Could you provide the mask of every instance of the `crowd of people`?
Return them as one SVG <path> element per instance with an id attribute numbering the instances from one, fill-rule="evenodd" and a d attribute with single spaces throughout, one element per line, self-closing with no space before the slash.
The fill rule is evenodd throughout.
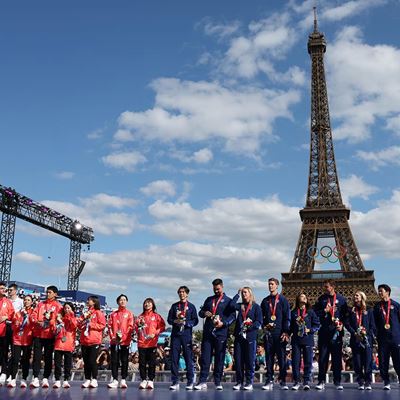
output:
<path id="1" fill-rule="evenodd" d="M 167 320 L 172 330 L 169 344 L 158 345 L 160 334 L 166 330 L 166 324 L 151 297 L 144 300 L 142 313 L 136 317 L 128 308 L 128 297 L 122 293 L 117 299 L 118 308 L 106 317 L 97 296 L 89 296 L 85 308 L 78 310 L 75 304 L 67 301 L 62 304 L 57 301 L 58 288 L 54 286 L 47 287 L 45 301 L 29 294 L 21 296 L 16 285 L 7 286 L 0 281 L 0 384 L 15 388 L 17 371 L 21 368 L 22 376 L 19 385 L 26 388 L 30 368 L 32 372 L 31 388 L 50 387 L 49 378 L 54 369 L 54 388 L 69 388 L 72 368 L 84 370 L 83 388 L 94 388 L 98 386 L 97 378 L 99 370 L 110 369 L 112 377 L 109 388 L 127 388 L 128 371 L 139 372 L 141 380 L 139 389 L 154 389 L 155 371 L 171 371 L 171 390 L 179 389 L 180 372 L 186 372 L 186 390 L 207 390 L 207 382 L 211 367 L 216 390 L 223 390 L 223 375 L 230 371 L 234 371 L 236 381 L 233 390 L 253 390 L 255 371 L 263 371 L 266 377 L 261 389 L 274 390 L 274 373 L 278 373 L 279 388 L 288 391 L 287 378 L 289 372 L 292 376 L 292 390 L 311 389 L 312 373 L 318 372 L 317 390 L 324 390 L 326 373 L 331 368 L 336 389 L 343 390 L 342 371 L 354 369 L 360 390 L 371 390 L 372 371 L 378 369 L 385 389 L 390 391 L 389 364 L 390 357 L 396 372 L 400 376 L 400 305 L 390 298 L 391 290 L 387 284 L 378 285 L 378 291 L 381 301 L 372 308 L 367 308 L 367 296 L 359 290 L 354 294 L 351 306 L 335 288 L 335 283 L 332 279 L 324 282 L 324 293 L 311 308 L 306 293 L 299 293 L 292 309 L 284 296 L 278 292 L 279 281 L 272 277 L 268 281 L 269 294 L 257 305 L 251 287 L 242 287 L 233 298 L 226 296 L 222 279 L 215 279 L 212 284 L 214 294 L 206 299 L 198 312 L 195 305 L 188 301 L 190 290 L 186 285 L 177 289 L 179 300 L 170 307 Z M 204 319 L 201 343 L 193 343 L 193 328 L 197 326 L 200 317 Z M 130 352 L 133 337 L 137 342 L 138 351 Z M 344 345 L 345 331 L 350 337 L 349 343 Z M 110 338 L 106 349 L 104 342 L 105 334 Z M 194 377 L 197 369 L 199 380 L 195 384 Z M 41 382 L 38 376 L 43 368 Z"/>

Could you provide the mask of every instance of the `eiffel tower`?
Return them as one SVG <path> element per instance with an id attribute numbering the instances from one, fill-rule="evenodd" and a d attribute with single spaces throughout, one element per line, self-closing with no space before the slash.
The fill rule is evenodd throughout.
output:
<path id="1" fill-rule="evenodd" d="M 350 215 L 350 210 L 343 204 L 336 167 L 331 128 L 324 65 L 324 54 L 326 50 L 326 43 L 324 34 L 318 31 L 316 12 L 314 7 L 314 31 L 309 35 L 308 48 L 312 65 L 311 94 L 311 134 L 309 178 L 306 205 L 300 212 L 302 226 L 290 271 L 289 273 L 282 273 L 282 291 L 292 305 L 298 293 L 304 291 L 312 304 L 323 293 L 323 281 L 327 279 L 335 279 L 338 291 L 350 300 L 357 289 L 365 292 L 370 304 L 379 300 L 374 285 L 374 272 L 365 270 L 348 222 Z M 340 270 L 315 270 L 316 265 L 324 262 L 330 265 L 340 262 Z M 335 241 L 335 247 L 326 245 L 318 248 L 318 239 Z"/>

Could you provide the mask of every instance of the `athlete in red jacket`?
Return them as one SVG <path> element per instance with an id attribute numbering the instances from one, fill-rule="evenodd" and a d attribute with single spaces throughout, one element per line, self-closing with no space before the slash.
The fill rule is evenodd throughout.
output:
<path id="1" fill-rule="evenodd" d="M 136 321 L 135 327 L 138 337 L 139 363 L 140 374 L 142 381 L 138 388 L 142 389 L 154 389 L 154 384 L 157 350 L 157 344 L 159 335 L 165 330 L 165 322 L 161 316 L 156 311 L 156 306 L 152 298 L 146 298 L 143 304 L 143 313 L 139 315 Z"/>
<path id="2" fill-rule="evenodd" d="M 113 381 L 107 385 L 110 388 L 118 388 L 118 368 L 121 363 L 121 377 L 120 388 L 127 388 L 126 379 L 128 375 L 128 368 L 129 346 L 131 342 L 134 325 L 134 316 L 132 312 L 127 309 L 128 297 L 122 293 L 116 300 L 119 308 L 110 315 L 108 322 L 108 326 L 110 339 L 111 359 L 111 365 Z"/>
<path id="3" fill-rule="evenodd" d="M 48 379 L 51 374 L 54 348 L 54 333 L 52 327 L 58 314 L 62 308 L 62 305 L 56 300 L 58 292 L 57 286 L 49 286 L 46 290 L 46 300 L 38 303 L 32 314 L 33 332 L 33 378 L 30 385 L 33 389 L 39 387 L 39 378 L 38 380 L 42 358 L 42 350 L 44 353 L 44 368 L 42 384 L 42 388 L 48 388 L 49 384 Z"/>
<path id="4" fill-rule="evenodd" d="M 69 302 L 66 302 L 61 311 L 57 316 L 56 320 L 52 327 L 55 333 L 55 347 L 54 358 L 55 372 L 54 370 L 55 381 L 53 388 L 61 388 L 61 369 L 62 361 L 64 358 L 64 377 L 63 388 L 70 388 L 69 381 L 71 377 L 72 361 L 72 354 L 75 348 L 77 321 L 75 315 L 75 309 L 73 304 Z"/>
<path id="5" fill-rule="evenodd" d="M 8 347 L 6 337 L 6 320 L 11 321 L 14 314 L 14 308 L 11 301 L 6 297 L 6 285 L 4 282 L 0 282 L 0 364 L 1 368 L 0 383 L 0 387 L 4 384 L 7 377 L 6 373 L 7 365 L 8 351 Z"/>
<path id="6" fill-rule="evenodd" d="M 100 309 L 100 303 L 97 296 L 89 296 L 87 302 L 88 309 L 78 320 L 78 327 L 80 331 L 80 340 L 84 365 L 85 381 L 82 385 L 83 388 L 93 387 L 92 388 L 98 387 L 97 377 L 98 373 L 98 368 L 96 359 L 99 347 L 101 345 L 103 336 L 103 331 L 106 325 L 105 317 L 103 313 Z"/>
<path id="7" fill-rule="evenodd" d="M 22 372 L 22 379 L 20 385 L 21 389 L 27 387 L 26 381 L 29 373 L 30 361 L 33 340 L 31 316 L 33 312 L 32 304 L 33 300 L 32 296 L 26 295 L 23 300 L 24 308 L 14 314 L 11 325 L 13 334 L 12 339 L 13 343 L 12 350 L 12 354 L 10 366 L 10 372 L 11 380 L 7 386 L 11 388 L 16 387 L 16 376 L 20 362 L 21 360 Z"/>

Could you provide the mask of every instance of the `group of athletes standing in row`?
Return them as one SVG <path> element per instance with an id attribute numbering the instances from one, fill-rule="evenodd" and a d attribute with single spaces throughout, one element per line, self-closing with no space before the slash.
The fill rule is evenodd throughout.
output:
<path id="1" fill-rule="evenodd" d="M 282 390 L 289 390 L 286 380 L 286 346 L 290 340 L 292 351 L 293 390 L 310 390 L 314 341 L 314 334 L 318 332 L 319 365 L 317 390 L 323 390 L 330 357 L 334 384 L 338 390 L 344 390 L 341 381 L 344 327 L 350 332 L 355 374 L 360 390 L 371 390 L 373 341 L 377 339 L 380 373 L 385 390 L 390 390 L 389 361 L 391 356 L 395 371 L 400 377 L 400 304 L 390 298 L 391 290 L 387 284 L 378 285 L 378 291 L 381 301 L 368 310 L 366 296 L 362 291 L 355 292 L 350 306 L 343 296 L 335 291 L 335 283 L 332 279 L 324 282 L 324 293 L 312 308 L 305 293 L 299 293 L 292 311 L 286 298 L 278 293 L 279 281 L 271 277 L 268 281 L 269 295 L 257 305 L 251 287 L 242 287 L 231 300 L 224 292 L 222 279 L 212 281 L 214 295 L 207 298 L 199 311 L 188 301 L 189 287 L 181 286 L 178 290 L 179 301 L 172 305 L 168 314 L 168 323 L 172 326 L 171 341 L 171 390 L 179 390 L 179 359 L 182 352 L 186 365 L 186 390 L 205 390 L 212 360 L 214 364 L 213 375 L 216 390 L 223 390 L 222 381 L 225 354 L 230 325 L 235 322 L 234 337 L 234 355 L 236 370 L 236 383 L 232 389 L 252 391 L 258 332 L 262 328 L 266 359 L 266 379 L 262 390 L 273 390 L 275 355 L 279 366 L 279 385 Z M 82 388 L 97 388 L 97 354 L 103 339 L 103 330 L 107 326 L 110 339 L 112 381 L 108 384 L 109 388 L 127 388 L 129 346 L 135 331 L 137 335 L 141 383 L 138 389 L 154 389 L 157 343 L 159 335 L 165 330 L 165 322 L 158 313 L 153 298 L 145 299 L 142 313 L 136 317 L 127 309 L 128 297 L 122 293 L 117 299 L 118 309 L 111 314 L 107 321 L 96 296 L 90 296 L 87 301 L 87 308 L 81 316 L 76 317 L 73 303 L 66 302 L 63 306 L 56 300 L 58 291 L 54 285 L 46 289 L 46 299 L 32 309 L 32 296 L 26 295 L 22 303 L 6 297 L 6 285 L 0 281 L 0 386 L 16 387 L 16 376 L 20 363 L 22 367 L 21 388 L 26 387 L 32 349 L 33 357 L 31 388 L 48 387 L 54 358 L 54 388 L 70 388 L 72 361 L 77 329 L 83 356 L 85 381 Z M 204 319 L 199 381 L 195 384 L 192 348 L 192 331 L 199 321 L 199 317 Z M 7 321 L 12 332 L 12 357 L 8 362 Z M 41 383 L 39 377 L 42 358 L 44 358 L 44 369 Z M 61 386 L 62 364 L 64 368 L 64 380 Z M 117 381 L 119 367 L 121 367 L 121 380 Z M 299 375 L 303 363 L 303 378 Z"/>

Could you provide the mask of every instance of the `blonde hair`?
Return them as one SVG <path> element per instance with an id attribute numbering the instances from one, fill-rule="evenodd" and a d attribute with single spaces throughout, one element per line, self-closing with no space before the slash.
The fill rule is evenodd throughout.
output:
<path id="1" fill-rule="evenodd" d="M 250 294 L 250 303 L 255 303 L 255 297 L 251 288 L 246 286 L 242 288 L 242 292 L 245 288 Z"/>
<path id="2" fill-rule="evenodd" d="M 362 310 L 366 310 L 367 308 L 367 298 L 366 294 L 362 291 L 357 291 L 353 297 L 354 304 L 353 305 L 355 306 L 354 296 L 357 294 L 361 297 L 361 308 Z"/>

